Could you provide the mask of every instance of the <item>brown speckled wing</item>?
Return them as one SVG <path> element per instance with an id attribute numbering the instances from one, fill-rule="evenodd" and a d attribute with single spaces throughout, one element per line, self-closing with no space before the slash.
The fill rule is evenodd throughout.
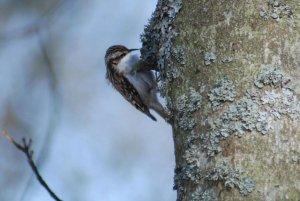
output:
<path id="1" fill-rule="evenodd" d="M 133 105 L 139 110 L 144 113 L 148 116 L 153 120 L 156 121 L 156 118 L 150 113 L 149 108 L 145 105 L 140 96 L 138 92 L 134 87 L 127 79 L 127 78 L 116 72 L 112 72 L 109 70 L 108 69 L 106 77 L 120 93 L 125 99 Z"/>

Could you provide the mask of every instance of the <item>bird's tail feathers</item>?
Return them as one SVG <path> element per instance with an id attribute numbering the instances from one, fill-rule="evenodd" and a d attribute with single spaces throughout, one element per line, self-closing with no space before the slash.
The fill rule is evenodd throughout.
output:
<path id="1" fill-rule="evenodd" d="M 149 112 L 151 111 L 148 111 L 144 113 L 146 114 L 146 115 L 152 119 L 152 120 L 157 121 L 157 119 Z"/>
<path id="2" fill-rule="evenodd" d="M 157 101 L 158 102 L 153 102 L 155 103 L 151 104 L 150 108 L 152 109 L 160 115 L 163 119 L 169 123 L 171 122 L 171 113 L 169 112 Z"/>

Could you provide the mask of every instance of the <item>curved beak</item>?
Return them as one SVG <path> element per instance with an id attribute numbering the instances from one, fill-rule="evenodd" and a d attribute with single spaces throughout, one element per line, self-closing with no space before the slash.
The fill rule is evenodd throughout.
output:
<path id="1" fill-rule="evenodd" d="M 130 49 L 128 51 L 130 52 L 135 51 L 140 49 Z"/>

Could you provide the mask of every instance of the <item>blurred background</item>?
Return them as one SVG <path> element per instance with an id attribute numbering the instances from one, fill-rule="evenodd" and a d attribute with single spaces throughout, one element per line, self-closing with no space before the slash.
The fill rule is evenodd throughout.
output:
<path id="1" fill-rule="evenodd" d="M 85 1 L 75 0 L 69 1 L 47 0 L 0 0 L 0 130 L 8 130 L 18 143 L 24 137 L 33 139 L 34 158 L 43 177 L 58 196 L 65 201 L 165 201 L 177 200 L 173 189 L 173 174 L 175 163 L 171 128 L 157 114 L 153 113 L 158 119 L 158 123 L 153 121 L 126 102 L 105 80 L 104 54 L 106 49 L 112 44 L 122 44 L 132 48 L 141 48 L 140 35 L 155 8 L 156 0 L 113 0 L 109 1 L 89 0 Z M 52 199 L 36 179 L 31 170 L 23 153 L 18 150 L 4 137 L 0 137 L 0 201 L 51 201 Z"/>

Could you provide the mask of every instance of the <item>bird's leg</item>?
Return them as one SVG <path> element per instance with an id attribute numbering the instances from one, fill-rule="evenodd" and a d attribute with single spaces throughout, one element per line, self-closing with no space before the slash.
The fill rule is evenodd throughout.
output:
<path id="1" fill-rule="evenodd" d="M 155 73 L 155 77 L 156 83 L 157 83 L 161 81 L 161 74 L 156 71 Z"/>

